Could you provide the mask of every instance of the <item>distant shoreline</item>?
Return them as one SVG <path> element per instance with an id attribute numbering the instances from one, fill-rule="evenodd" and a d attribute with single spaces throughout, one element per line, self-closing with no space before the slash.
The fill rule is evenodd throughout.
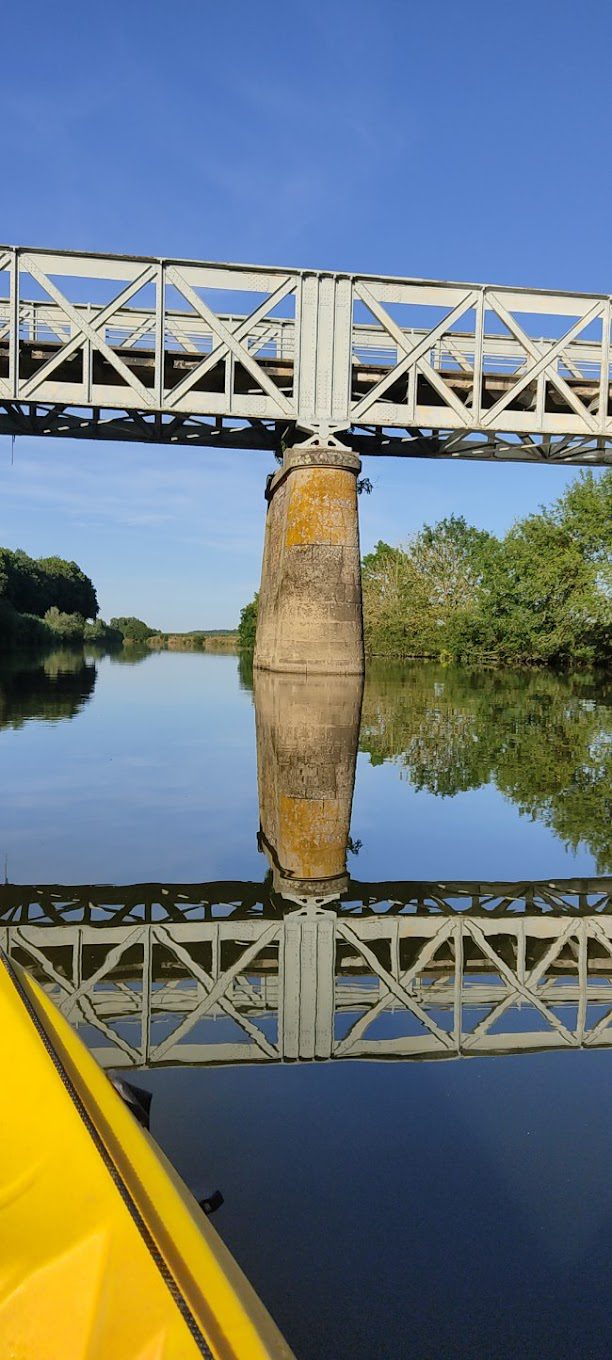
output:
<path id="1" fill-rule="evenodd" d="M 202 632 L 198 631 L 193 633 L 155 633 L 147 639 L 146 646 L 152 650 L 209 651 L 235 653 L 239 650 L 239 640 L 237 631 Z M 128 647 L 134 645 L 126 638 L 123 645 Z"/>

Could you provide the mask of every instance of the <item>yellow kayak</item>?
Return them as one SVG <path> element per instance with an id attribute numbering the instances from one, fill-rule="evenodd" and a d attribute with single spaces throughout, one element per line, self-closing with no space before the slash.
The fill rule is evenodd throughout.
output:
<path id="1" fill-rule="evenodd" d="M 2 1092 L 0 1110 L 0 1355 L 3 1360 L 189 1360 L 201 1356 L 224 1360 L 280 1360 L 293 1355 L 269 1315 L 201 1209 L 74 1032 L 34 980 L 4 957 L 0 958 L 0 1032 L 2 1047 Z"/>

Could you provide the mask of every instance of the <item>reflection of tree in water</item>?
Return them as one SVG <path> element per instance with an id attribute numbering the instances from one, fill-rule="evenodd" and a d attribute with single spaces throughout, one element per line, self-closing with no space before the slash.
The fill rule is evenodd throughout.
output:
<path id="1" fill-rule="evenodd" d="M 95 647 L 87 644 L 87 656 L 98 660 L 105 659 L 110 666 L 122 665 L 133 666 L 141 663 L 151 658 L 154 653 L 149 647 L 132 644 L 111 651 L 106 647 Z"/>
<path id="2" fill-rule="evenodd" d="M 238 675 L 240 687 L 243 691 L 253 692 L 253 651 L 240 650 L 238 654 Z"/>
<path id="3" fill-rule="evenodd" d="M 546 824 L 573 850 L 583 841 L 595 857 L 600 873 L 612 869 L 612 844 L 610 790 L 612 775 L 612 686 L 601 677 L 584 674 L 561 675 L 550 672 L 483 670 L 420 664 L 415 666 L 372 668 L 366 682 L 359 749 L 370 754 L 373 765 L 392 760 L 399 765 L 414 787 L 447 797 L 491 782 L 525 814 Z"/>
<path id="4" fill-rule="evenodd" d="M 95 685 L 96 675 L 95 665 L 87 662 L 82 653 L 62 649 L 44 656 L 13 656 L 0 662 L 0 727 L 20 728 L 27 720 L 39 718 L 50 722 L 74 717 L 90 699 Z"/>

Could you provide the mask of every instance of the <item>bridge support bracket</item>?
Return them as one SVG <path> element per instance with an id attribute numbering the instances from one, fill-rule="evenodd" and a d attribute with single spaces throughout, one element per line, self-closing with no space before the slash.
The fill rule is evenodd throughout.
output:
<path id="1" fill-rule="evenodd" d="M 318 447 L 303 445 L 286 450 L 282 466 L 270 480 L 266 493 L 268 503 L 254 664 L 259 669 L 306 674 L 363 674 L 364 664 L 357 487 L 361 464 L 358 455 L 338 446 Z"/>

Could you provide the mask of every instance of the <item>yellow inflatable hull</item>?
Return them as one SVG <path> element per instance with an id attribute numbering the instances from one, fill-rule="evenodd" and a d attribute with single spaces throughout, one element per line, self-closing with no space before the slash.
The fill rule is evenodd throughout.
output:
<path id="1" fill-rule="evenodd" d="M 140 1126 L 80 1040 L 33 979 L 5 959 L 0 959 L 0 1043 L 2 1048 L 0 1126 L 0 1355 L 3 1360 L 191 1360 L 203 1356 L 221 1360 L 278 1360 L 292 1354 L 265 1309 L 202 1211 L 147 1133 Z"/>

